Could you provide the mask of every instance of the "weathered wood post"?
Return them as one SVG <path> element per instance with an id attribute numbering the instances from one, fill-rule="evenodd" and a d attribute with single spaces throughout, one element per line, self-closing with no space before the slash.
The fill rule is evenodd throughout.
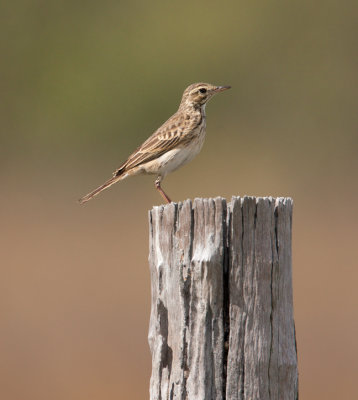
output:
<path id="1" fill-rule="evenodd" d="M 149 215 L 150 231 L 150 264 L 152 296 L 149 335 L 149 342 L 152 355 L 152 374 L 150 384 L 150 400 L 178 399 L 187 400 L 294 400 L 298 398 L 298 378 L 292 294 L 291 247 L 292 200 L 288 198 L 268 198 L 236 197 L 228 204 L 221 198 L 190 201 L 153 208 Z"/>

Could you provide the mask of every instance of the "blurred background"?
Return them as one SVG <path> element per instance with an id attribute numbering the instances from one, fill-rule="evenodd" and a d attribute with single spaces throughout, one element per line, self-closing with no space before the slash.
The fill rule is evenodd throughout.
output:
<path id="1" fill-rule="evenodd" d="M 240 195 L 291 196 L 294 200 L 293 241 L 294 299 L 300 374 L 300 396 L 304 399 L 351 399 L 356 397 L 358 342 L 357 242 L 358 160 L 358 72 L 358 3 L 354 1 L 211 1 L 73 1 L 18 0 L 1 4 L 0 191 L 1 245 L 0 313 L 0 395 L 3 400 L 147 399 L 151 364 L 147 339 L 150 305 L 150 285 L 148 263 L 148 210 L 162 202 L 149 175 L 124 181 L 82 207 L 75 201 L 108 178 L 126 157 L 177 109 L 184 87 L 199 81 L 232 86 L 232 90 L 215 97 L 207 106 L 207 138 L 202 153 L 190 164 L 167 177 L 163 186 L 176 202 L 190 198 Z"/>

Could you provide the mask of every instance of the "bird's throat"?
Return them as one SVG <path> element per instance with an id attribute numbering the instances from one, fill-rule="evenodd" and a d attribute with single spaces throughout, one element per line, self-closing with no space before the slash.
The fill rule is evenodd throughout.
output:
<path id="1" fill-rule="evenodd" d="M 207 117 L 206 116 L 206 103 L 205 103 L 201 105 L 201 113 L 203 118 Z"/>

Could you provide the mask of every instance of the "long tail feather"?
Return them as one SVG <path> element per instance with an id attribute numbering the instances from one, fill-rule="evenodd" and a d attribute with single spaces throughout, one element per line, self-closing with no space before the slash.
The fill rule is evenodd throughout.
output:
<path id="1" fill-rule="evenodd" d="M 115 176 L 113 177 L 97 188 L 80 199 L 79 198 L 79 203 L 82 204 L 90 200 L 104 190 L 108 188 L 117 182 L 125 178 L 125 175 L 118 175 L 120 176 Z"/>

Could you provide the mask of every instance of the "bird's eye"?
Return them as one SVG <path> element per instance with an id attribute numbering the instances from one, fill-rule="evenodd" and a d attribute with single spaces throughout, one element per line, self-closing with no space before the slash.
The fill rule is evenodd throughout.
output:
<path id="1" fill-rule="evenodd" d="M 207 90 L 206 88 L 203 88 L 199 89 L 199 92 L 203 94 L 204 94 L 208 91 Z"/>

